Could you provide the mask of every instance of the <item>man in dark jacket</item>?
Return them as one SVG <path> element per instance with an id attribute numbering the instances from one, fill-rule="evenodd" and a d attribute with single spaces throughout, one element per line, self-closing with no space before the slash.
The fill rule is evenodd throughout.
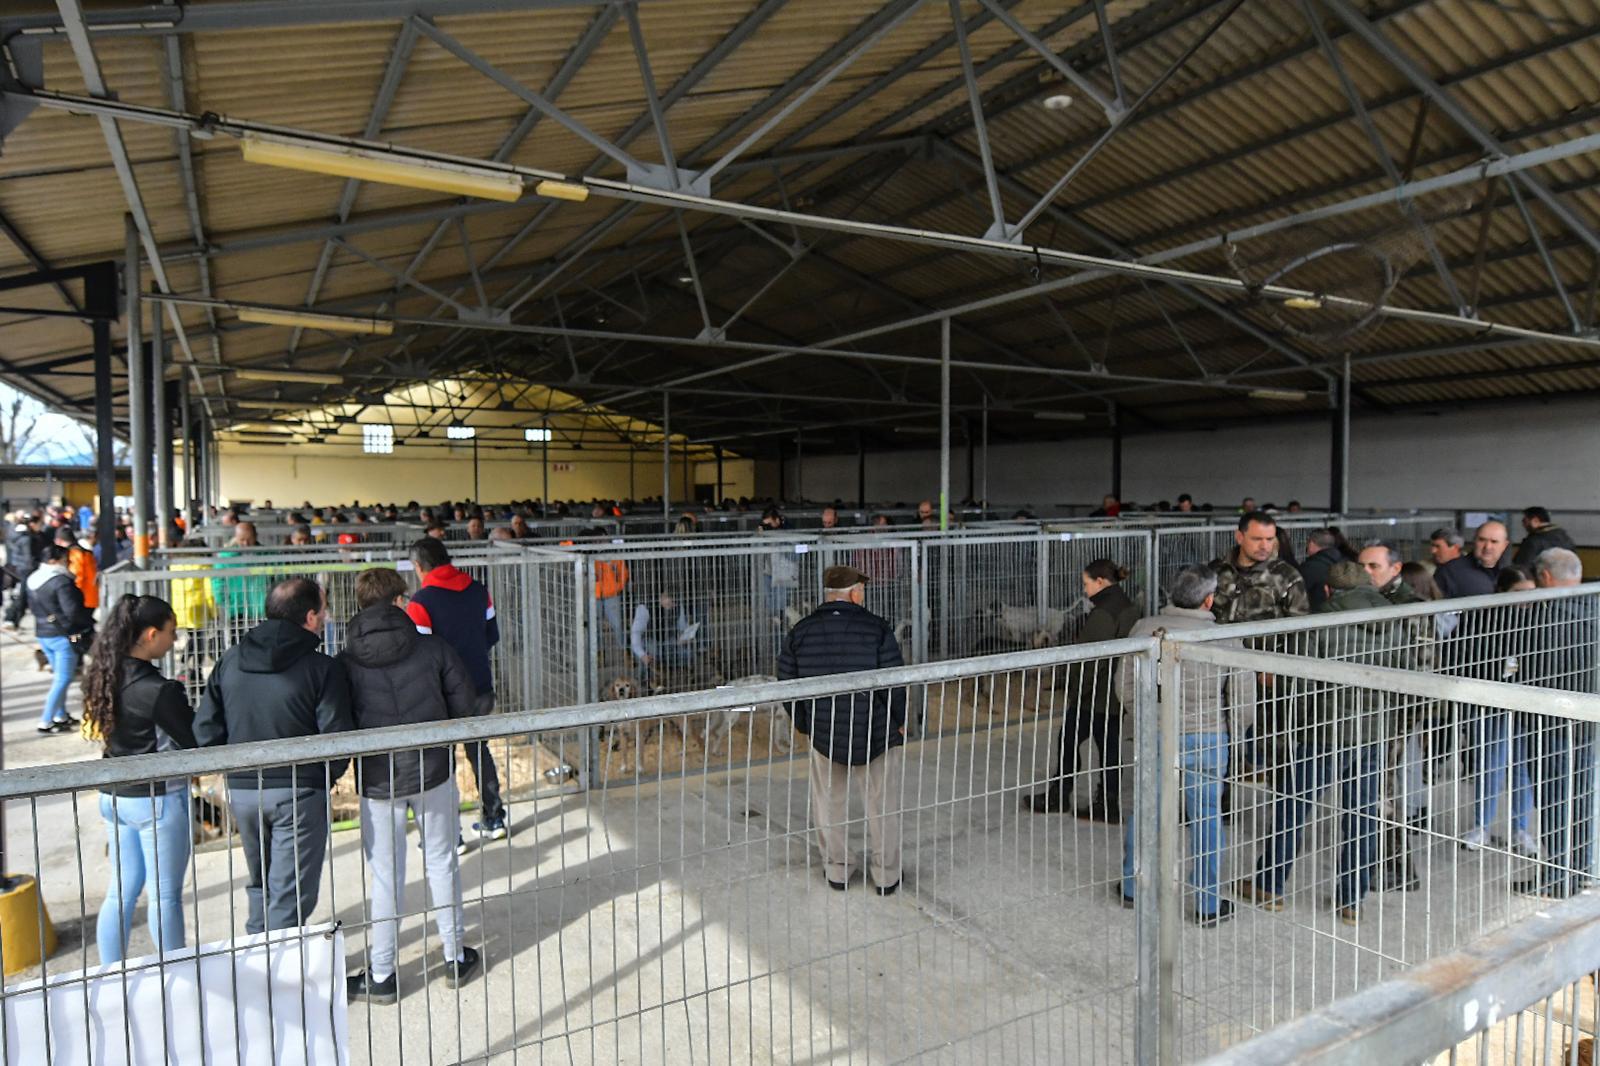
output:
<path id="1" fill-rule="evenodd" d="M 1509 543 L 1508 531 L 1503 523 L 1493 520 L 1481 524 L 1475 534 L 1472 554 L 1463 555 L 1436 568 L 1434 579 L 1442 598 L 1448 599 L 1495 594 L 1498 576 L 1505 563 L 1505 557 Z"/>
<path id="2" fill-rule="evenodd" d="M 1522 524 L 1526 534 L 1524 540 L 1520 543 L 1512 560 L 1516 566 L 1531 567 L 1547 549 L 1560 548 L 1575 552 L 1576 546 L 1570 535 L 1563 529 L 1552 522 L 1551 515 L 1544 507 L 1527 507 L 1522 513 Z"/>
<path id="3" fill-rule="evenodd" d="M 1595 835 L 1595 724 L 1551 715 L 1518 715 L 1519 748 L 1528 754 L 1530 776 L 1537 800 L 1542 861 L 1529 868 L 1530 877 L 1512 885 L 1514 892 L 1564 900 L 1587 886 Z M 1528 623 L 1535 642 L 1524 677 L 1526 683 L 1573 693 L 1596 694 L 1597 647 L 1600 643 L 1600 614 L 1592 597 L 1571 597 L 1530 604 L 1536 620 Z M 1539 555 L 1532 565 L 1539 588 L 1571 588 L 1582 584 L 1583 570 L 1581 559 L 1570 549 L 1552 548 Z"/>
<path id="4" fill-rule="evenodd" d="M 1313 803 L 1334 784 L 1339 785 L 1340 842 L 1334 903 L 1340 921 L 1354 926 L 1376 869 L 1383 742 L 1388 736 L 1387 706 L 1376 690 L 1339 688 L 1314 684 L 1275 701 L 1272 710 L 1283 717 L 1271 725 L 1290 742 L 1290 757 L 1278 784 L 1270 834 L 1259 852 L 1255 875 L 1238 883 L 1238 894 L 1271 911 L 1283 910 L 1285 889 Z M 1345 659 L 1376 666 L 1398 665 L 1391 652 L 1395 645 L 1388 623 L 1330 626 L 1320 631 L 1319 657 Z M 1389 606 L 1357 563 L 1346 559 L 1329 570 L 1328 594 L 1321 613 L 1356 611 Z"/>
<path id="5" fill-rule="evenodd" d="M 7 566 L 15 575 L 16 584 L 4 613 L 4 623 L 7 628 L 16 629 L 28 607 L 27 580 L 38 566 L 45 541 L 40 529 L 40 516 L 34 512 L 19 514 L 14 525 L 6 533 Z"/>
<path id="6" fill-rule="evenodd" d="M 433 916 L 450 981 L 459 988 L 479 967 L 479 952 L 462 944 L 464 918 L 456 843 L 458 798 L 450 747 L 404 750 L 361 758 L 356 769 L 360 795 L 362 842 L 372 880 L 368 968 L 346 978 L 349 998 L 365 996 L 375 1003 L 393 1003 L 398 997 L 395 961 L 397 937 L 396 915 L 403 911 L 408 810 L 417 820 Z M 360 572 L 354 585 L 359 612 L 350 622 L 346 647 L 337 660 L 348 672 L 357 728 L 418 724 L 473 716 L 477 697 L 460 656 L 440 637 L 421 634 L 401 606 L 408 590 L 405 580 L 394 569 L 376 568 Z"/>
<path id="7" fill-rule="evenodd" d="M 486 587 L 452 565 L 451 558 L 442 541 L 427 536 L 412 544 L 409 556 L 422 584 L 405 608 L 420 633 L 438 635 L 458 653 L 478 696 L 474 714 L 492 714 L 496 702 L 490 652 L 500 639 L 494 604 Z M 473 823 L 474 832 L 490 840 L 504 839 L 508 833 L 506 810 L 501 799 L 497 769 L 487 742 L 471 742 L 462 744 L 479 789 L 481 820 Z M 465 843 L 460 843 L 457 850 L 465 852 Z"/>
<path id="8" fill-rule="evenodd" d="M 1315 529 L 1309 535 L 1307 540 L 1306 559 L 1297 566 L 1303 579 L 1311 612 L 1319 611 L 1324 601 L 1328 573 L 1334 564 L 1344 559 L 1338 548 L 1338 537 L 1328 529 Z"/>
<path id="9" fill-rule="evenodd" d="M 901 824 L 897 806 L 903 769 L 906 711 L 906 689 L 895 687 L 796 701 L 790 712 L 796 729 L 810 738 L 812 749 L 810 772 L 811 803 L 826 877 L 831 887 L 842 892 L 853 875 L 846 827 L 851 776 L 864 782 L 872 880 L 878 894 L 888 896 L 898 888 L 901 875 Z M 778 661 L 778 677 L 783 680 L 902 666 L 902 655 L 891 624 L 864 608 L 866 575 L 850 566 L 834 566 L 823 572 L 824 601 L 815 611 L 795 624 L 787 635 Z"/>
<path id="10" fill-rule="evenodd" d="M 288 578 L 272 586 L 265 599 L 265 619 L 223 655 L 210 675 L 193 727 L 200 746 L 275 740 L 347 731 L 354 728 L 347 676 L 341 664 L 318 650 L 327 616 L 323 588 L 307 578 Z M 228 773 L 230 802 L 249 869 L 247 932 L 303 926 L 316 905 L 328 834 L 328 788 L 346 769 L 347 759 Z"/>

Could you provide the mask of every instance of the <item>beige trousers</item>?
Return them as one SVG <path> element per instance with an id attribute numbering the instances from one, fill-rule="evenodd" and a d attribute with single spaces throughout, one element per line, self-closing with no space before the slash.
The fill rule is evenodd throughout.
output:
<path id="1" fill-rule="evenodd" d="M 863 766 L 845 766 L 813 750 L 809 769 L 812 817 L 828 880 L 836 882 L 848 881 L 855 868 L 851 861 L 848 812 L 851 783 L 865 789 L 868 868 L 874 883 L 881 888 L 896 884 L 901 878 L 901 787 L 904 771 L 904 748 L 895 747 Z"/>

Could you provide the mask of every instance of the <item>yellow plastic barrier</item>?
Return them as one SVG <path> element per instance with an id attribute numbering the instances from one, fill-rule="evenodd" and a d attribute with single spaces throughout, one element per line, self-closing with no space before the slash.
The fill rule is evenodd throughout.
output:
<path id="1" fill-rule="evenodd" d="M 0 892 L 0 967 L 7 976 L 37 965 L 57 949 L 57 936 L 47 911 L 39 899 L 37 883 L 33 877 L 24 875 L 14 878 L 10 887 Z"/>

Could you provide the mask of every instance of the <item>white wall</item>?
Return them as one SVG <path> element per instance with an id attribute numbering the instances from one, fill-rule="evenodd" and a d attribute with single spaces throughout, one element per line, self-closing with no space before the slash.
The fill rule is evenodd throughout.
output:
<path id="1" fill-rule="evenodd" d="M 1358 415 L 1352 421 L 1350 489 L 1352 508 L 1505 509 L 1540 504 L 1554 511 L 1600 508 L 1600 403 L 1583 399 L 1432 414 Z M 1138 501 L 1174 500 L 1182 492 L 1221 507 L 1233 507 L 1246 495 L 1283 505 L 1293 497 L 1312 507 L 1325 505 L 1329 497 L 1330 435 L 1325 419 L 1178 433 L 1128 436 L 1123 449 L 1123 496 Z M 989 460 L 989 499 L 1006 503 L 1097 502 L 1110 484 L 1110 443 L 1106 440 L 1071 440 L 1058 443 L 993 447 Z M 938 456 L 936 449 L 867 455 L 867 495 L 875 500 L 914 500 L 937 492 Z M 856 497 L 856 456 L 807 457 L 803 474 L 805 495 L 813 499 Z M 965 452 L 959 445 L 952 450 L 951 488 L 957 500 L 966 493 Z M 793 492 L 793 461 L 788 482 Z"/>

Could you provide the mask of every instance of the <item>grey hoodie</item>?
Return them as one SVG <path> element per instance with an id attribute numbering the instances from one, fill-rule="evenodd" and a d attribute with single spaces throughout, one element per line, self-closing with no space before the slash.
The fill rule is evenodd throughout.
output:
<path id="1" fill-rule="evenodd" d="M 1197 663 L 1188 663 L 1181 666 L 1180 729 L 1185 734 L 1228 733 L 1230 710 L 1232 727 L 1239 736 L 1253 722 L 1255 714 L 1255 679 L 1251 672 Z M 1188 609 L 1167 605 L 1157 615 L 1138 619 L 1128 636 L 1133 638 L 1154 636 L 1158 631 L 1174 632 L 1221 629 L 1210 610 Z M 1125 706 L 1132 706 L 1136 681 L 1131 657 L 1125 657 L 1119 671 L 1118 689 Z M 1231 640 L 1226 646 L 1241 647 L 1239 640 Z"/>

